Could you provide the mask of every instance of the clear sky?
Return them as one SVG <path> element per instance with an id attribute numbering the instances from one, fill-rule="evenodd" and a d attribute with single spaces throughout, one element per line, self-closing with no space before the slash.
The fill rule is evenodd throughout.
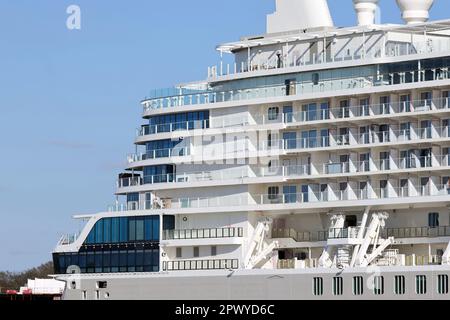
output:
<path id="1" fill-rule="evenodd" d="M 61 234 L 78 231 L 80 225 L 70 217 L 74 214 L 99 212 L 115 200 L 113 196 L 117 174 L 122 170 L 127 154 L 133 152 L 134 131 L 141 123 L 141 109 L 139 102 L 151 89 L 167 87 L 180 82 L 205 79 L 208 65 L 217 64 L 218 56 L 214 49 L 218 43 L 238 40 L 240 36 L 262 34 L 265 30 L 265 15 L 273 11 L 275 0 L 163 0 L 94 0 L 0 0 L 0 192 L 0 270 L 19 271 L 50 260 L 52 250 Z M 354 24 L 355 18 L 351 0 L 328 0 L 336 26 L 348 26 Z M 67 30 L 66 25 L 66 9 L 71 3 L 81 7 L 81 30 Z M 394 0 L 381 0 L 382 22 L 402 22 Z M 444 19 L 450 8 L 450 1 L 437 0 L 432 12 L 432 19 Z"/>

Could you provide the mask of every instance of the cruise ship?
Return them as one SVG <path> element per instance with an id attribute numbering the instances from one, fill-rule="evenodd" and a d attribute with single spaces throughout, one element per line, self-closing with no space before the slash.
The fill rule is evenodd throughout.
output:
<path id="1" fill-rule="evenodd" d="M 450 299 L 450 20 L 428 21 L 434 0 L 396 0 L 404 24 L 380 24 L 378 0 L 353 0 L 357 20 L 352 27 L 336 27 L 326 0 L 276 0 L 276 11 L 268 15 L 266 33 L 219 45 L 220 62 L 215 66 L 205 66 L 206 79 L 178 85 L 171 89 L 155 90 L 142 101 L 143 124 L 137 131 L 134 150 L 118 178 L 115 203 L 100 213 L 74 216 L 86 223 L 78 235 L 62 236 L 53 253 L 55 278 L 65 282 L 64 300 L 164 299 L 177 300 L 313 300 Z"/>

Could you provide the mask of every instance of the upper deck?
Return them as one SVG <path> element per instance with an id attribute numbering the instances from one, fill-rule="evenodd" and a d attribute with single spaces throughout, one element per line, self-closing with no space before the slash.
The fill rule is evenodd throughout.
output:
<path id="1" fill-rule="evenodd" d="M 450 19 L 414 25 L 391 25 L 361 26 L 345 28 L 324 28 L 316 30 L 290 32 L 243 38 L 238 42 L 224 44 L 217 47 L 221 58 L 220 65 L 208 68 L 208 78 L 204 81 L 180 86 L 170 89 L 155 91 L 141 102 L 148 111 L 168 107 L 205 104 L 219 102 L 248 100 L 249 96 L 268 97 L 283 95 L 282 91 L 286 89 L 286 76 L 296 78 L 292 80 L 297 86 L 296 94 L 328 91 L 332 92 L 341 89 L 345 89 L 352 85 L 357 87 L 378 86 L 388 82 L 390 74 L 384 74 L 381 65 L 417 61 L 448 56 L 450 52 Z M 223 53 L 235 54 L 235 62 L 231 65 L 223 62 Z"/>

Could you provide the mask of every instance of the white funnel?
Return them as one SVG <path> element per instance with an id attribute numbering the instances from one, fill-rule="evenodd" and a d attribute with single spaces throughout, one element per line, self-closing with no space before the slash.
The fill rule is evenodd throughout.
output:
<path id="1" fill-rule="evenodd" d="M 267 16 L 267 33 L 276 33 L 297 30 L 325 27 L 332 27 L 334 26 L 328 5 L 327 0 L 276 0 L 276 12 Z"/>
<path id="2" fill-rule="evenodd" d="M 357 14 L 358 25 L 361 26 L 366 26 L 375 24 L 375 16 L 378 6 L 378 4 L 379 0 L 353 0 L 355 10 Z"/>
<path id="3" fill-rule="evenodd" d="M 408 24 L 424 23 L 424 22 L 428 21 L 429 17 L 429 12 L 435 0 L 396 0 L 398 5 L 402 12 L 402 17 L 404 21 Z"/>

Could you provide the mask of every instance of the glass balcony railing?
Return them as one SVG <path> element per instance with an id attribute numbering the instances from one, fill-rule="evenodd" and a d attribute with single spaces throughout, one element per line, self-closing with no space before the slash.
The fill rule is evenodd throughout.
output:
<path id="1" fill-rule="evenodd" d="M 398 102 L 392 102 L 385 104 L 368 104 L 345 107 L 328 107 L 323 110 L 303 111 L 288 113 L 279 113 L 274 116 L 269 116 L 265 114 L 259 114 L 235 117 L 228 117 L 199 121 L 191 121 L 179 123 L 170 123 L 150 126 L 146 125 L 137 130 L 137 136 L 145 136 L 160 133 L 183 131 L 197 129 L 211 129 L 230 128 L 240 126 L 277 124 L 292 125 L 309 122 L 330 122 L 339 119 L 343 119 L 350 118 L 354 120 L 361 118 L 377 116 L 403 114 L 411 114 L 436 110 L 445 110 L 450 109 L 450 98 L 434 98 L 430 100 L 422 100 Z M 320 108 L 320 103 L 316 106 Z"/>
<path id="2" fill-rule="evenodd" d="M 361 229 L 361 227 L 349 227 L 347 228 L 330 228 L 328 232 L 328 239 L 354 239 L 358 238 L 358 235 Z"/>
<path id="3" fill-rule="evenodd" d="M 165 230 L 163 234 L 163 240 L 177 240 L 200 239 L 225 238 L 243 237 L 243 228 L 235 228 L 232 227 L 228 228 L 215 228 L 197 229 L 175 230 Z"/>
<path id="4" fill-rule="evenodd" d="M 272 228 L 272 238 L 277 239 L 286 238 L 290 238 L 298 242 L 309 242 L 326 241 L 328 238 L 328 231 L 306 232 L 298 232 L 294 229 L 278 228 Z"/>
<path id="5" fill-rule="evenodd" d="M 133 211 L 137 210 L 170 209 L 187 209 L 210 208 L 226 208 L 261 205 L 295 205 L 309 203 L 333 203 L 341 201 L 403 199 L 411 199 L 422 197 L 450 197 L 450 184 L 446 185 L 425 185 L 402 187 L 396 187 L 388 186 L 384 188 L 375 188 L 368 185 L 366 189 L 350 189 L 333 191 L 295 193 L 277 194 L 252 194 L 248 193 L 236 195 L 217 197 L 170 198 L 152 202 L 151 201 L 133 202 L 132 206 L 124 204 L 118 204 L 108 207 L 108 211 Z"/>
<path id="6" fill-rule="evenodd" d="M 144 136 L 162 133 L 165 133 L 181 131 L 196 130 L 205 129 L 209 128 L 209 120 L 195 120 L 191 121 L 179 122 L 172 123 L 152 125 L 146 125 L 141 127 L 137 132 L 137 136 Z"/>
<path id="7" fill-rule="evenodd" d="M 144 153 L 132 154 L 128 155 L 128 162 L 130 163 L 161 158 L 165 158 L 180 157 L 189 156 L 191 151 L 191 147 L 174 147 L 176 148 L 171 148 L 154 150 L 148 151 Z"/>
<path id="8" fill-rule="evenodd" d="M 328 175 L 366 173 L 375 174 L 381 171 L 394 171 L 416 169 L 447 169 L 450 165 L 450 155 L 441 155 L 417 156 L 414 154 L 399 158 L 377 159 L 372 158 L 362 161 L 355 161 L 351 160 L 344 162 L 334 162 L 305 165 L 272 167 L 268 168 L 248 168 L 228 171 L 224 172 L 223 170 L 217 171 L 189 172 L 175 174 L 151 175 L 152 176 L 124 178 L 118 180 L 117 185 L 118 188 L 124 188 L 144 185 L 149 184 L 178 183 L 207 182 L 263 178 L 285 178 L 294 179 L 304 177 L 312 178 L 317 177 L 322 177 Z"/>
<path id="9" fill-rule="evenodd" d="M 444 80 L 449 78 L 449 68 L 445 66 L 440 68 L 417 70 L 410 70 L 403 72 L 376 75 L 367 73 L 356 74 L 351 77 L 333 78 L 323 79 L 318 82 L 308 82 L 284 84 L 267 85 L 251 87 L 234 88 L 216 91 L 213 89 L 192 93 L 181 93 L 158 97 L 144 99 L 144 113 L 150 112 L 154 109 L 177 107 L 188 105 L 209 104 L 238 101 L 244 101 L 254 99 L 263 99 L 290 96 L 298 96 L 315 93 L 328 92 L 385 86 L 391 86 L 397 84 Z M 415 74 L 411 77 L 404 77 L 400 74 Z M 427 77 L 424 75 L 433 75 Z"/>
<path id="10" fill-rule="evenodd" d="M 163 262 L 163 271 L 183 271 L 206 270 L 222 270 L 239 269 L 239 259 L 211 259 L 209 260 L 189 260 L 171 261 L 167 261 Z"/>
<path id="11" fill-rule="evenodd" d="M 68 235 L 63 235 L 58 243 L 58 245 L 64 246 L 65 245 L 69 245 L 75 242 L 78 238 L 79 234 L 66 234 Z"/>
<path id="12" fill-rule="evenodd" d="M 423 238 L 444 237 L 450 237 L 450 226 L 441 226 L 437 227 L 421 227 L 417 228 L 413 227 L 393 228 L 389 228 L 382 230 L 381 234 L 383 237 L 406 238 L 418 238 L 425 237 Z"/>
<path id="13" fill-rule="evenodd" d="M 208 78 L 213 80 L 219 77 L 226 76 L 253 73 L 270 70 L 287 69 L 305 66 L 318 65 L 330 63 L 336 63 L 350 61 L 357 63 L 373 59 L 381 58 L 383 47 L 385 52 L 384 57 L 397 57 L 421 54 L 422 53 L 435 53 L 439 52 L 444 53 L 450 51 L 450 39 L 441 39 L 437 42 L 432 43 L 428 42 L 415 42 L 393 43 L 388 43 L 384 46 L 381 43 L 375 44 L 377 47 L 376 54 L 367 54 L 362 55 L 358 53 L 343 53 L 336 55 L 331 55 L 322 53 L 318 54 L 305 54 L 304 58 L 291 54 L 280 60 L 274 53 L 270 58 L 265 60 L 261 59 L 256 59 L 248 61 L 243 61 L 242 63 L 226 64 L 221 63 L 217 65 L 208 68 Z M 423 31 L 426 33 L 426 26 Z"/>

